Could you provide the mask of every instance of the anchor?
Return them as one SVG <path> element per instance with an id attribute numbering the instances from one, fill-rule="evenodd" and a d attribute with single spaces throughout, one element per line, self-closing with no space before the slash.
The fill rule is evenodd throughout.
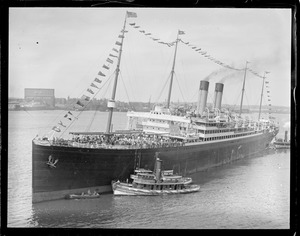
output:
<path id="1" fill-rule="evenodd" d="M 59 160 L 59 159 L 54 160 L 52 157 L 52 155 L 50 155 L 48 159 L 48 162 L 46 163 L 49 167 L 54 168 L 56 168 L 56 165 Z"/>

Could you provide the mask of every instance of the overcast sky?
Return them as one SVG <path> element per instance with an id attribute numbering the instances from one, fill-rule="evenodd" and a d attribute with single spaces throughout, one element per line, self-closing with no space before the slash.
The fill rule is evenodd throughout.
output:
<path id="1" fill-rule="evenodd" d="M 149 101 L 154 102 L 167 100 L 168 82 L 175 48 L 160 44 L 138 30 L 144 30 L 164 42 L 171 42 L 175 40 L 179 29 L 186 33 L 179 36 L 184 42 L 188 42 L 220 61 L 236 68 L 244 68 L 246 60 L 250 62 L 249 67 L 261 75 L 266 71 L 270 72 L 267 77 L 272 105 L 290 106 L 291 30 L 291 11 L 287 9 L 211 9 L 133 8 L 10 8 L 9 15 L 9 97 L 17 97 L 24 98 L 24 88 L 55 88 L 55 97 L 81 97 L 96 77 L 99 70 L 108 75 L 102 79 L 104 84 L 96 98 L 110 98 L 112 83 L 108 86 L 116 66 L 116 59 L 108 71 L 102 68 L 110 53 L 116 54 L 111 48 L 119 48 L 115 43 L 123 27 L 126 11 L 137 12 L 137 18 L 128 18 L 126 27 L 128 31 L 125 35 L 121 65 L 121 73 L 119 77 L 116 100 L 127 101 Z M 210 83 L 208 100 L 212 101 L 215 82 L 224 82 L 223 103 L 239 106 L 244 73 L 224 68 L 203 56 L 183 43 L 179 43 L 171 101 L 196 101 L 200 80 L 208 77 Z M 262 79 L 248 72 L 246 78 L 245 105 L 259 105 Z M 134 28 L 128 24 L 134 22 L 141 28 Z M 266 95 L 263 104 L 267 104 Z"/>

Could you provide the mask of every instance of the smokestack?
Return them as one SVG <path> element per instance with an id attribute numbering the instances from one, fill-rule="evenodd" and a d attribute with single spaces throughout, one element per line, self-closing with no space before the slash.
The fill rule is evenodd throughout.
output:
<path id="1" fill-rule="evenodd" d="M 214 94 L 213 107 L 214 109 L 216 107 L 217 93 L 218 93 L 216 89 L 215 88 Z"/>
<path id="2" fill-rule="evenodd" d="M 205 109 L 207 101 L 207 97 L 208 93 L 209 82 L 204 80 L 201 80 L 200 82 L 199 93 L 198 98 L 197 109 L 196 113 L 202 115 L 202 114 Z"/>
<path id="3" fill-rule="evenodd" d="M 287 135 L 288 131 L 285 131 L 285 135 L 284 142 L 287 142 Z"/>
<path id="4" fill-rule="evenodd" d="M 162 160 L 160 160 L 157 156 L 156 159 L 156 166 L 155 170 L 156 180 L 158 182 L 160 182 L 161 170 L 161 164 Z"/>
<path id="5" fill-rule="evenodd" d="M 222 100 L 223 90 L 224 84 L 222 83 L 216 83 L 215 87 L 214 102 L 214 108 L 222 109 L 221 108 L 221 104 Z"/>

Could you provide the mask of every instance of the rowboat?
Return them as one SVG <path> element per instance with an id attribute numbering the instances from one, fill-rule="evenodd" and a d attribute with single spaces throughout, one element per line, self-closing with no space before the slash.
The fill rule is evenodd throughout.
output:
<path id="1" fill-rule="evenodd" d="M 67 194 L 65 197 L 65 199 L 88 199 L 99 198 L 100 196 L 100 194 L 96 192 L 92 193 L 91 193 L 87 192 L 89 193 L 73 194 Z"/>

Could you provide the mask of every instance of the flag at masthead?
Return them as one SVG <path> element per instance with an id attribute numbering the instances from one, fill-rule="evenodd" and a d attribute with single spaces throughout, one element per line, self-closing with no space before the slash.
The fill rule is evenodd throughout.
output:
<path id="1" fill-rule="evenodd" d="M 135 18 L 137 17 L 137 14 L 133 12 L 128 12 L 127 10 L 127 17 L 130 18 L 130 17 Z"/>

